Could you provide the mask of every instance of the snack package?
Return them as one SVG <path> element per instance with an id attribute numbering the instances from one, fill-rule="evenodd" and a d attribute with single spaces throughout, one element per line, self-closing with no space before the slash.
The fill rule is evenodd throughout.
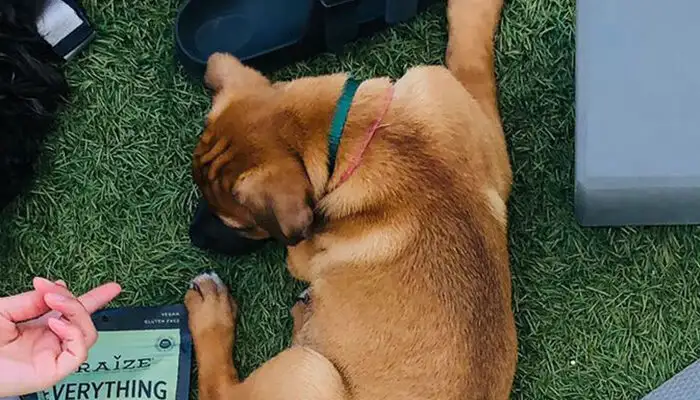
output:
<path id="1" fill-rule="evenodd" d="M 128 399 L 185 400 L 189 398 L 192 345 L 191 335 L 188 328 L 186 311 L 182 304 L 162 307 L 109 309 L 93 314 L 93 320 L 99 332 L 99 339 L 88 354 L 88 360 L 73 374 L 55 386 L 44 391 L 28 396 L 23 396 L 21 400 L 87 400 Z"/>

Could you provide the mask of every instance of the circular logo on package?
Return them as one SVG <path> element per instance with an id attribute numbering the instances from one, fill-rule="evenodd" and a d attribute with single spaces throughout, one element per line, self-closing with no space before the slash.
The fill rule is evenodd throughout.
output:
<path id="1" fill-rule="evenodd" d="M 156 348 L 160 351 L 168 351 L 174 348 L 175 346 L 175 341 L 170 337 L 160 337 L 156 342 Z"/>

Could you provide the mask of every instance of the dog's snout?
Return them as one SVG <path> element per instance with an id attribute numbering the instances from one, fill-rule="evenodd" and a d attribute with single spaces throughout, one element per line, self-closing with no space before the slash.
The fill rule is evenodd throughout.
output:
<path id="1" fill-rule="evenodd" d="M 208 205 L 204 199 L 200 201 L 189 228 L 189 233 L 190 239 L 193 245 L 198 248 L 232 256 L 244 255 L 258 249 L 264 244 L 265 240 L 258 240 L 250 239 L 242 235 L 240 231 L 229 227 L 209 209 Z"/>
<path id="2" fill-rule="evenodd" d="M 303 207 L 296 213 L 292 219 L 293 223 L 289 226 L 292 228 L 289 232 L 283 232 L 284 236 L 283 242 L 288 246 L 292 247 L 297 245 L 301 242 L 310 238 L 314 215 L 310 207 Z"/>
<path id="3" fill-rule="evenodd" d="M 288 246 L 292 247 L 297 245 L 303 241 L 308 239 L 310 236 L 309 229 L 305 229 L 305 230 L 301 232 L 296 234 L 292 234 L 290 237 L 286 238 L 285 243 Z"/>

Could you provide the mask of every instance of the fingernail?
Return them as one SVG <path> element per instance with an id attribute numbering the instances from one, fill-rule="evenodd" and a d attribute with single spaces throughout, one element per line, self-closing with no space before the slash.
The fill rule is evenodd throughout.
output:
<path id="1" fill-rule="evenodd" d="M 65 288 L 67 288 L 67 285 L 65 281 L 61 280 L 56 280 L 58 281 L 53 282 L 57 285 L 61 286 Z"/>
<path id="2" fill-rule="evenodd" d="M 54 283 L 47 279 L 42 277 L 35 277 L 34 279 L 35 283 L 37 281 L 45 283 L 52 285 L 54 284 Z"/>
<path id="3" fill-rule="evenodd" d="M 60 303 L 64 302 L 68 299 L 66 297 L 59 294 L 53 293 L 47 293 L 45 297 L 46 300 Z"/>

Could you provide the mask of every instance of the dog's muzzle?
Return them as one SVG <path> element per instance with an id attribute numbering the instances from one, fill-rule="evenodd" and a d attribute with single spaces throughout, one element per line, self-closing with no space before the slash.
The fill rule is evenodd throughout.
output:
<path id="1" fill-rule="evenodd" d="M 230 256 L 238 256 L 250 253 L 260 248 L 267 240 L 255 240 L 242 236 L 240 232 L 224 224 L 218 216 L 211 211 L 207 203 L 204 199 L 200 199 L 198 206 L 190 226 L 189 233 L 192 244 L 201 249 Z"/>

